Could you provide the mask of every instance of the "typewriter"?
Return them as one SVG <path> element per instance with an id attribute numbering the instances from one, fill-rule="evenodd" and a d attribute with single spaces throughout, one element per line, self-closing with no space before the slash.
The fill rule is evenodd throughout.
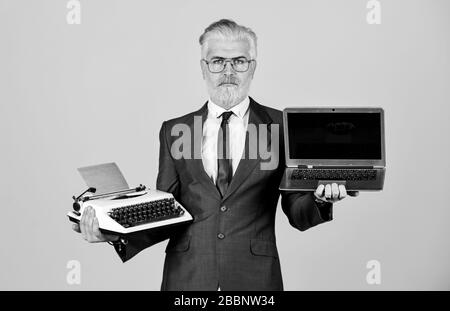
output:
<path id="1" fill-rule="evenodd" d="M 103 233 L 125 236 L 131 233 L 158 228 L 184 224 L 192 221 L 193 217 L 183 206 L 176 201 L 171 193 L 151 189 L 147 189 L 144 185 L 140 185 L 139 187 L 97 195 L 93 195 L 97 189 L 90 188 L 77 197 L 74 196 L 73 210 L 67 213 L 69 220 L 76 223 L 80 222 L 84 210 L 87 206 L 91 206 L 95 211 L 98 219 L 100 231 Z"/>

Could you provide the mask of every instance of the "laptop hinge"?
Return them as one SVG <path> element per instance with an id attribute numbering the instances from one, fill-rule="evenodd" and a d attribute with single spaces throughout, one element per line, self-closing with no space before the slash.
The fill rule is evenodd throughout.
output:
<path id="1" fill-rule="evenodd" d="M 298 165 L 298 168 L 309 168 L 309 169 L 313 168 L 317 168 L 336 169 L 374 169 L 374 166 L 364 166 L 358 165 L 360 166 L 354 165 L 347 165 L 343 166 L 333 165 L 314 165 L 316 166 L 310 165 Z"/>

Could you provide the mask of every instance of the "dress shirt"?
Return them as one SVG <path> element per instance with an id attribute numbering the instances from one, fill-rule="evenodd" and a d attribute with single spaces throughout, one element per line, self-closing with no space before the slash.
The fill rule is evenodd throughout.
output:
<path id="1" fill-rule="evenodd" d="M 229 119 L 229 141 L 233 175 L 235 173 L 244 150 L 248 120 L 249 111 L 249 97 L 247 96 L 243 101 L 229 110 L 226 110 L 209 100 L 207 105 L 208 111 L 207 118 L 203 125 L 202 150 L 202 160 L 205 171 L 215 184 L 216 180 L 218 167 L 217 158 L 217 149 L 218 135 L 222 119 L 221 114 L 226 111 L 231 111 L 234 113 Z"/>

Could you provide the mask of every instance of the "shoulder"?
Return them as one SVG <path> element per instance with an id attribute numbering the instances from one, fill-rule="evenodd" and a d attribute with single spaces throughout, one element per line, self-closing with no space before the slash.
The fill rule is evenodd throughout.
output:
<path id="1" fill-rule="evenodd" d="M 250 97 L 251 103 L 252 101 L 256 109 L 257 109 L 262 112 L 266 113 L 272 120 L 275 124 L 276 123 L 282 124 L 283 120 L 283 112 L 280 110 L 273 108 L 272 107 L 260 104 Z"/>
<path id="2" fill-rule="evenodd" d="M 205 107 L 202 107 L 202 108 L 196 111 L 191 112 L 181 116 L 170 119 L 164 122 L 165 123 L 168 125 L 173 125 L 178 124 L 189 123 L 193 121 L 195 116 L 201 116 L 202 114 L 202 109 Z"/>
<path id="3" fill-rule="evenodd" d="M 167 120 L 162 123 L 162 128 L 172 128 L 177 125 L 177 126 L 184 125 L 190 126 L 190 125 L 194 124 L 195 119 L 196 117 L 200 118 L 204 115 L 207 110 L 206 102 L 201 108 L 195 111 Z"/>

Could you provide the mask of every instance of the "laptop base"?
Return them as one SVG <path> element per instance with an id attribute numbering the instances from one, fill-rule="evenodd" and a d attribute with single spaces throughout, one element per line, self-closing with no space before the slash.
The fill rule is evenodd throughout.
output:
<path id="1" fill-rule="evenodd" d="M 293 171 L 298 168 L 286 168 L 280 183 L 279 190 L 286 191 L 315 191 L 320 184 L 330 184 L 334 183 L 341 184 L 345 185 L 347 191 L 381 191 L 383 188 L 385 172 L 385 168 L 374 169 L 378 172 L 377 173 L 375 179 L 371 180 L 313 180 L 293 179 L 291 178 Z"/>

